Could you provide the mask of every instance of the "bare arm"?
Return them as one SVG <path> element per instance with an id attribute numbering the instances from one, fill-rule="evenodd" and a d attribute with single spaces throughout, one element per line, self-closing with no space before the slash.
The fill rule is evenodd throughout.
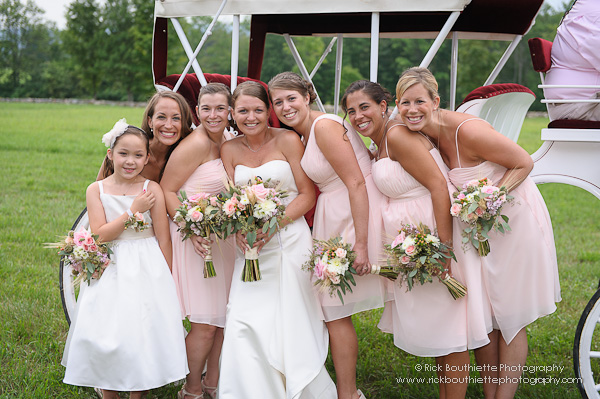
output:
<path id="1" fill-rule="evenodd" d="M 452 244 L 453 230 L 452 217 L 450 213 L 451 202 L 446 179 L 440 170 L 437 164 L 419 135 L 411 132 L 405 126 L 397 126 L 388 131 L 388 146 L 390 159 L 399 162 L 403 168 L 421 184 L 429 190 L 431 197 L 438 235 L 441 241 L 450 245 Z M 450 262 L 446 262 L 445 268 L 450 268 Z"/>
<path id="2" fill-rule="evenodd" d="M 280 227 L 287 225 L 291 220 L 295 220 L 302 216 L 314 206 L 316 198 L 313 182 L 308 177 L 300 165 L 300 162 L 304 152 L 304 147 L 296 133 L 290 132 L 282 131 L 278 140 L 278 146 L 284 155 L 292 170 L 298 191 L 298 195 L 286 208 L 285 214 L 289 219 L 286 218 L 280 222 Z"/>
<path id="3" fill-rule="evenodd" d="M 324 119 L 317 122 L 314 131 L 316 142 L 327 160 L 345 185 L 348 191 L 356 238 L 354 249 L 357 253 L 357 257 L 355 261 L 355 267 L 360 276 L 368 273 L 370 269 L 368 254 L 368 222 L 369 212 L 368 195 L 364 178 L 361 171 L 353 148 L 347 136 L 346 138 L 344 127 L 335 121 Z"/>
<path id="4" fill-rule="evenodd" d="M 211 142 L 207 137 L 202 135 L 197 132 L 193 132 L 190 136 L 186 137 L 176 148 L 171 155 L 164 171 L 160 184 L 163 191 L 166 204 L 167 211 L 171 218 L 175 216 L 176 210 L 181 204 L 178 196 L 179 190 L 199 165 L 201 165 L 210 156 Z"/>
<path id="5" fill-rule="evenodd" d="M 172 249 L 170 233 L 164 195 L 160 187 L 157 183 L 151 181 L 148 186 L 148 191 L 152 192 L 156 200 L 153 207 L 149 210 L 152 218 L 154 231 L 161 250 L 170 270 L 172 270 Z"/>
<path id="6" fill-rule="evenodd" d="M 463 125 L 460 129 L 458 136 L 460 153 L 463 159 L 474 164 L 481 161 L 490 161 L 500 165 L 506 168 L 506 172 L 499 182 L 493 182 L 493 184 L 499 187 L 506 185 L 509 191 L 517 187 L 529 174 L 533 167 L 533 162 L 530 155 L 521 147 L 508 138 L 493 129 L 487 122 L 481 121 L 471 121 Z"/>

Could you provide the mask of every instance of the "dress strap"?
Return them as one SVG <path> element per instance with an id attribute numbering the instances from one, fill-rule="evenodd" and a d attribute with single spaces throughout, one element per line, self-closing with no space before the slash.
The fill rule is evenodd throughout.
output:
<path id="1" fill-rule="evenodd" d="M 469 121 L 476 120 L 484 120 L 480 118 L 470 118 L 463 121 L 458 125 L 455 133 L 455 137 L 456 151 L 459 168 L 462 168 L 460 160 L 459 148 L 458 143 L 458 133 L 461 126 L 465 123 Z"/>
<path id="2" fill-rule="evenodd" d="M 397 126 L 406 126 L 406 125 L 401 123 L 397 123 L 387 128 L 385 138 L 385 143 L 386 153 L 389 158 L 388 142 L 388 138 L 387 133 L 393 128 Z"/>
<path id="3" fill-rule="evenodd" d="M 104 194 L 103 185 L 103 181 L 98 181 L 99 189 L 100 190 L 100 194 Z"/>
<path id="4" fill-rule="evenodd" d="M 146 190 L 148 185 L 150 181 L 149 179 L 146 179 L 143 186 L 143 190 Z"/>

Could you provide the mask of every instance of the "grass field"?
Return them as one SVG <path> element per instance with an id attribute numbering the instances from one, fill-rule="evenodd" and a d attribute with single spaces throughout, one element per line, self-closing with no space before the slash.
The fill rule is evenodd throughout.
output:
<path id="1" fill-rule="evenodd" d="M 95 398 L 92 389 L 72 387 L 61 383 L 64 371 L 60 363 L 68 328 L 60 301 L 58 274 L 59 259 L 52 250 L 43 249 L 42 243 L 55 240 L 57 236 L 66 232 L 85 205 L 85 187 L 94 180 L 105 151 L 99 139 L 119 118 L 126 117 L 130 123 L 139 124 L 143 109 L 103 106 L 1 103 L 0 116 L 0 304 L 0 398 Z M 598 285 L 600 265 L 600 204 L 591 194 L 571 186 L 550 184 L 540 186 L 552 218 L 557 247 L 563 299 L 555 313 L 528 326 L 529 346 L 528 366 L 550 366 L 563 367 L 562 371 L 532 373 L 524 377 L 573 378 L 572 349 L 575 328 L 582 311 Z M 354 318 L 360 341 L 358 369 L 358 386 L 372 399 L 437 398 L 437 386 L 425 381 L 436 373 L 417 370 L 433 364 L 433 360 L 409 356 L 393 346 L 391 336 L 380 333 L 376 327 L 381 311 L 371 311 Z M 522 384 L 516 398 L 579 398 L 576 384 L 562 381 L 555 385 Z M 548 122 L 543 118 L 526 119 L 519 143 L 531 154 L 540 146 L 540 129 Z M 174 398 L 178 388 L 172 386 L 151 391 L 150 398 Z M 468 398 L 482 398 L 480 386 L 474 383 L 468 389 Z M 398 382 L 402 378 L 422 378 L 425 382 Z"/>

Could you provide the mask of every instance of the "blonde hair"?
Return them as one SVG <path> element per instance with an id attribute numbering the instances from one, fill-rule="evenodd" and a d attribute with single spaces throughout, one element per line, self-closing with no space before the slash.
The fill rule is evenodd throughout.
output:
<path id="1" fill-rule="evenodd" d="M 420 83 L 426 89 L 432 100 L 439 96 L 438 89 L 438 85 L 437 81 L 431 72 L 427 68 L 419 67 L 413 67 L 404 71 L 397 82 L 396 89 L 396 96 L 397 100 L 400 100 L 406 91 L 413 86 Z"/>

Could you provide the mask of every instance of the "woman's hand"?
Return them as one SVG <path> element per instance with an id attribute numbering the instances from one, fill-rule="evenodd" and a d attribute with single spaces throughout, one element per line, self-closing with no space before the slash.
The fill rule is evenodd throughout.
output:
<path id="1" fill-rule="evenodd" d="M 359 276 L 363 276 L 371 272 L 371 265 L 368 258 L 368 251 L 366 247 L 358 246 L 355 245 L 353 249 L 356 253 L 356 258 L 353 264 L 353 266 Z"/>
<path id="2" fill-rule="evenodd" d="M 155 202 L 155 195 L 149 190 L 143 190 L 134 200 L 130 208 L 132 213 L 136 213 L 138 212 L 143 213 L 152 208 Z"/>
<path id="3" fill-rule="evenodd" d="M 266 244 L 270 241 L 273 236 L 269 236 L 267 233 L 258 232 L 256 239 L 254 243 L 253 248 L 257 248 L 258 254 Z M 236 232 L 236 242 L 239 248 L 244 252 L 250 248 L 245 234 L 241 232 Z"/>
<path id="4" fill-rule="evenodd" d="M 210 240 L 194 234 L 190 238 L 191 241 L 194 247 L 195 252 L 199 255 L 205 258 L 212 243 L 212 240 Z"/>

